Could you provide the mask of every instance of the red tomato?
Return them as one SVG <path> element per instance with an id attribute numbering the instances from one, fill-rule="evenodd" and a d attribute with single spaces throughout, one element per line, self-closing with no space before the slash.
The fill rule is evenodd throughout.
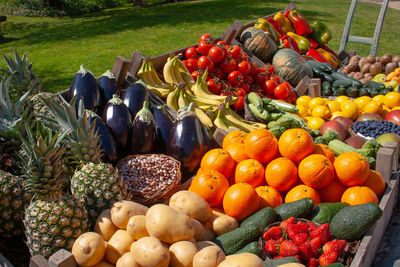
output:
<path id="1" fill-rule="evenodd" d="M 226 53 L 227 52 L 228 52 L 230 47 L 229 46 L 225 41 L 218 41 L 216 44 L 220 47 L 224 49 Z"/>
<path id="2" fill-rule="evenodd" d="M 196 82 L 199 75 L 200 75 L 199 71 L 195 70 L 197 71 L 193 71 L 191 74 L 191 75 L 194 79 Z"/>
<path id="3" fill-rule="evenodd" d="M 242 88 L 236 88 L 234 94 L 234 95 L 239 96 L 243 96 L 243 98 L 246 94 L 246 91 Z"/>
<path id="4" fill-rule="evenodd" d="M 202 41 L 204 41 L 208 43 L 213 40 L 212 39 L 212 38 L 210 33 L 205 33 L 207 34 L 204 34 L 200 37 L 199 42 L 200 43 Z"/>
<path id="5" fill-rule="evenodd" d="M 236 66 L 236 64 L 235 60 L 231 57 L 227 56 L 229 57 L 225 57 L 225 58 L 219 65 L 222 71 L 226 73 L 229 73 L 235 70 Z"/>
<path id="6" fill-rule="evenodd" d="M 250 62 L 251 68 L 250 72 L 249 74 L 253 76 L 255 76 L 258 72 L 258 67 L 252 62 Z"/>
<path id="7" fill-rule="evenodd" d="M 214 68 L 213 72 L 209 74 L 212 76 L 216 78 L 221 79 L 225 78 L 226 75 L 225 74 L 220 68 Z"/>
<path id="8" fill-rule="evenodd" d="M 281 83 L 281 78 L 278 76 L 272 76 L 271 78 L 275 80 L 277 83 Z"/>
<path id="9" fill-rule="evenodd" d="M 237 69 L 244 75 L 248 75 L 250 73 L 251 67 L 251 66 L 248 61 L 242 61 L 237 65 Z"/>
<path id="10" fill-rule="evenodd" d="M 268 80 L 267 80 L 262 84 L 263 88 L 263 90 L 266 94 L 271 95 L 275 94 L 274 93 L 274 89 L 276 88 L 277 84 L 275 80 L 270 79 Z"/>
<path id="11" fill-rule="evenodd" d="M 252 76 L 248 75 L 247 74 L 244 78 L 245 82 L 249 84 L 251 86 L 254 82 L 254 80 Z"/>
<path id="12" fill-rule="evenodd" d="M 255 82 L 258 84 L 262 84 L 269 78 L 266 70 L 262 69 L 263 68 L 258 68 L 258 72 L 254 77 Z"/>
<path id="13" fill-rule="evenodd" d="M 224 90 L 222 90 L 220 94 L 221 95 L 225 96 L 232 95 L 233 95 L 233 92 L 228 89 Z"/>
<path id="14" fill-rule="evenodd" d="M 199 51 L 201 55 L 206 56 L 204 55 L 208 55 L 209 50 L 211 49 L 213 45 L 208 43 L 204 41 L 201 41 L 198 46 L 198 51 Z"/>
<path id="15" fill-rule="evenodd" d="M 286 99 L 289 95 L 291 91 L 290 85 L 286 82 L 283 82 L 274 89 L 274 96 L 278 99 Z"/>
<path id="16" fill-rule="evenodd" d="M 221 87 L 221 86 L 217 81 L 216 79 L 210 79 L 207 81 L 207 85 L 210 92 L 214 94 L 218 94 L 220 93 L 222 88 Z"/>
<path id="17" fill-rule="evenodd" d="M 190 59 L 187 59 L 187 61 L 196 66 L 197 66 L 197 60 L 192 58 L 188 58 Z"/>
<path id="18" fill-rule="evenodd" d="M 208 54 L 210 58 L 214 63 L 218 63 L 222 61 L 225 57 L 225 55 L 226 55 L 224 50 L 218 46 L 215 45 L 209 50 Z"/>
<path id="19" fill-rule="evenodd" d="M 243 84 L 244 78 L 243 74 L 239 71 L 236 70 L 231 72 L 228 75 L 228 81 L 234 86 Z"/>
<path id="20" fill-rule="evenodd" d="M 194 59 L 198 59 L 200 56 L 200 54 L 197 48 L 195 47 L 190 47 L 185 50 L 185 55 L 186 59 L 190 59 L 190 58 Z"/>
<path id="21" fill-rule="evenodd" d="M 237 102 L 233 105 L 235 109 L 235 110 L 240 111 L 244 109 L 244 98 L 243 96 L 239 96 Z"/>
<path id="22" fill-rule="evenodd" d="M 292 104 L 295 104 L 297 99 L 297 98 L 296 94 L 292 91 L 288 94 L 290 95 L 287 97 L 288 102 Z"/>
<path id="23" fill-rule="evenodd" d="M 217 45 L 219 44 L 225 46 L 228 44 L 224 41 L 219 41 L 218 40 Z"/>
<path id="24" fill-rule="evenodd" d="M 233 45 L 229 50 L 229 52 L 232 56 L 234 59 L 239 60 L 242 56 L 242 49 L 237 45 Z"/>
<path id="25" fill-rule="evenodd" d="M 214 67 L 214 64 L 212 60 L 211 60 L 206 56 L 201 56 L 198 60 L 198 68 L 205 71 L 207 70 L 209 73 L 213 71 Z"/>
<path id="26" fill-rule="evenodd" d="M 248 61 L 248 55 L 246 53 L 242 53 L 241 61 Z"/>
<path id="27" fill-rule="evenodd" d="M 243 83 L 242 83 L 241 87 L 246 91 L 244 92 L 249 93 L 251 89 L 251 87 L 249 83 L 245 82 Z"/>
<path id="28" fill-rule="evenodd" d="M 189 72 L 191 72 L 195 71 L 195 70 L 197 66 L 197 62 L 195 66 L 192 62 L 191 62 L 187 60 L 183 60 L 182 63 L 185 65 Z"/>

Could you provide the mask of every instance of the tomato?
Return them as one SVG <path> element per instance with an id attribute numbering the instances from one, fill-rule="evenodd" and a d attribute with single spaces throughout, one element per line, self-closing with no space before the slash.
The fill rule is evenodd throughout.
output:
<path id="1" fill-rule="evenodd" d="M 225 41 L 218 41 L 217 44 L 218 46 L 218 44 L 221 45 L 225 46 L 228 45 Z"/>
<path id="2" fill-rule="evenodd" d="M 213 39 L 210 33 L 206 33 L 207 34 L 204 34 L 200 37 L 199 42 L 199 43 L 203 41 L 207 42 L 208 43 L 212 42 Z"/>
<path id="3" fill-rule="evenodd" d="M 243 96 L 239 96 L 237 102 L 233 105 L 235 109 L 235 110 L 240 111 L 244 109 L 244 98 Z"/>
<path id="4" fill-rule="evenodd" d="M 243 98 L 246 94 L 246 91 L 242 88 L 235 88 L 234 95 L 239 96 L 243 96 Z"/>
<path id="5" fill-rule="evenodd" d="M 219 65 L 222 71 L 226 73 L 229 73 L 235 70 L 236 68 L 236 64 L 235 60 L 231 57 L 227 56 L 229 57 L 225 57 L 225 58 Z"/>
<path id="6" fill-rule="evenodd" d="M 229 52 L 232 56 L 234 59 L 239 60 L 242 56 L 242 49 L 237 45 L 233 45 L 229 50 Z"/>
<path id="7" fill-rule="evenodd" d="M 207 70 L 209 73 L 213 71 L 214 67 L 214 64 L 212 60 L 211 60 L 206 56 L 201 56 L 198 60 L 198 68 L 205 71 Z"/>
<path id="8" fill-rule="evenodd" d="M 226 96 L 233 95 L 233 92 L 228 89 L 224 89 L 226 90 L 222 90 L 220 94 L 221 95 Z"/>
<path id="9" fill-rule="evenodd" d="M 283 82 L 274 89 L 274 96 L 278 99 L 286 99 L 289 95 L 291 91 L 290 84 L 287 82 Z"/>
<path id="10" fill-rule="evenodd" d="M 185 55 L 186 59 L 190 59 L 190 58 L 194 59 L 198 59 L 200 56 L 200 54 L 197 48 L 195 47 L 190 47 L 185 50 Z"/>
<path id="11" fill-rule="evenodd" d="M 274 89 L 276 88 L 277 84 L 275 80 L 271 79 L 267 80 L 262 84 L 263 88 L 263 90 L 266 94 L 271 95 L 275 94 L 274 93 Z"/>
<path id="12" fill-rule="evenodd" d="M 220 68 L 214 68 L 213 72 L 209 74 L 212 76 L 219 79 L 224 79 L 226 75 L 225 74 Z"/>
<path id="13" fill-rule="evenodd" d="M 189 72 L 191 72 L 195 71 L 195 70 L 197 66 L 197 61 L 195 66 L 192 62 L 191 62 L 187 60 L 183 60 L 182 63 L 185 65 Z"/>
<path id="14" fill-rule="evenodd" d="M 251 68 L 249 75 L 255 76 L 258 72 L 258 67 L 252 62 L 250 62 Z"/>
<path id="15" fill-rule="evenodd" d="M 241 61 L 248 61 L 248 55 L 246 53 L 242 53 Z"/>
<path id="16" fill-rule="evenodd" d="M 244 81 L 250 85 L 252 85 L 254 82 L 254 80 L 252 76 L 251 75 L 247 75 L 244 77 Z"/>
<path id="17" fill-rule="evenodd" d="M 251 89 L 251 87 L 249 83 L 245 82 L 243 83 L 242 83 L 241 87 L 246 91 L 244 92 L 249 93 Z"/>
<path id="18" fill-rule="evenodd" d="M 198 46 L 198 51 L 199 51 L 201 55 L 206 56 L 204 55 L 208 55 L 209 50 L 211 49 L 213 45 L 208 43 L 204 41 L 201 41 Z"/>
<path id="19" fill-rule="evenodd" d="M 292 91 L 288 94 L 290 95 L 287 97 L 288 102 L 292 104 L 295 104 L 297 99 L 297 98 L 296 94 Z"/>
<path id="20" fill-rule="evenodd" d="M 200 75 L 199 71 L 195 70 L 197 71 L 193 71 L 191 74 L 191 75 L 194 79 L 196 82 L 199 75 Z"/>
<path id="21" fill-rule="evenodd" d="M 220 93 L 222 88 L 221 87 L 221 86 L 217 81 L 216 79 L 210 79 L 207 81 L 207 85 L 210 92 L 214 94 L 218 94 Z"/>
<path id="22" fill-rule="evenodd" d="M 271 78 L 275 80 L 277 83 L 281 83 L 281 78 L 278 76 L 272 76 Z"/>
<path id="23" fill-rule="evenodd" d="M 210 58 L 214 63 L 218 63 L 222 61 L 225 57 L 226 54 L 224 50 L 218 46 L 214 45 L 208 52 L 208 54 Z"/>
<path id="24" fill-rule="evenodd" d="M 244 78 L 243 74 L 239 71 L 236 70 L 231 72 L 228 75 L 228 80 L 233 86 L 240 85 L 241 85 L 244 80 Z"/>
<path id="25" fill-rule="evenodd" d="M 250 73 L 251 67 L 251 66 L 248 61 L 242 61 L 237 65 L 237 69 L 244 75 L 248 75 Z"/>
<path id="26" fill-rule="evenodd" d="M 228 52 L 230 47 L 229 46 L 225 41 L 218 41 L 216 44 L 220 47 L 224 49 L 226 53 L 227 52 Z"/>
<path id="27" fill-rule="evenodd" d="M 196 66 L 197 66 L 197 60 L 192 58 L 190 58 L 186 60 L 188 61 L 188 62 Z"/>
<path id="28" fill-rule="evenodd" d="M 263 84 L 265 81 L 266 80 L 269 78 L 266 70 L 261 68 L 258 68 L 258 72 L 257 73 L 254 77 L 255 82 L 259 84 Z"/>

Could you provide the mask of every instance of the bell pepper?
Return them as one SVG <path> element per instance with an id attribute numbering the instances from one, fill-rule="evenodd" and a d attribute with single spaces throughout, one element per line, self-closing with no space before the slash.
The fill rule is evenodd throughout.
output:
<path id="1" fill-rule="evenodd" d="M 307 51 L 309 50 L 311 46 L 310 41 L 306 38 L 297 34 L 296 34 L 292 32 L 288 32 L 287 35 L 288 35 L 295 40 L 297 44 L 299 49 L 302 53 Z"/>
<path id="2" fill-rule="evenodd" d="M 283 35 L 279 40 L 280 42 L 279 49 L 286 48 L 292 49 L 293 50 L 300 54 L 300 51 L 298 46 L 295 40 L 288 35 Z"/>
<path id="3" fill-rule="evenodd" d="M 294 28 L 293 28 L 292 24 L 288 18 L 284 16 L 285 15 L 281 12 L 277 12 L 279 13 L 275 14 L 273 19 L 280 24 L 280 25 L 282 29 L 285 33 L 290 32 L 294 32 Z"/>
<path id="4" fill-rule="evenodd" d="M 273 19 L 274 18 L 268 17 L 267 20 L 275 29 L 280 35 L 281 36 L 285 35 L 285 33 L 278 22 Z"/>
<path id="5" fill-rule="evenodd" d="M 310 41 L 311 47 L 312 48 L 316 49 L 319 45 L 316 41 L 309 37 L 306 38 Z"/>
<path id="6" fill-rule="evenodd" d="M 320 52 L 313 48 L 311 48 L 306 54 L 307 56 L 311 56 L 312 57 L 319 62 L 321 62 L 330 63 L 327 60 Z"/>
<path id="7" fill-rule="evenodd" d="M 339 58 L 335 51 L 334 51 L 328 47 L 328 46 L 324 44 L 325 45 L 322 45 L 319 47 L 327 51 L 332 54 L 337 58 Z"/>
<path id="8" fill-rule="evenodd" d="M 312 34 L 313 30 L 312 28 L 304 16 L 301 15 L 297 10 L 293 10 L 288 13 L 288 17 L 289 19 L 292 23 L 294 27 L 297 34 L 303 36 L 308 36 Z"/>
<path id="9" fill-rule="evenodd" d="M 321 53 L 321 54 L 328 62 L 330 64 L 335 68 L 337 68 L 337 67 L 340 63 L 339 59 L 336 56 L 329 52 L 321 48 L 318 48 L 317 51 Z"/>
<path id="10" fill-rule="evenodd" d="M 264 31 L 270 37 L 271 37 L 276 44 L 280 37 L 280 35 L 275 29 L 266 19 L 261 18 L 255 23 L 254 27 L 258 28 Z M 279 34 L 278 36 L 276 35 Z"/>
<path id="11" fill-rule="evenodd" d="M 323 22 L 319 21 L 315 21 L 311 26 L 313 30 L 312 35 L 311 33 L 311 38 L 317 42 L 318 43 L 322 45 L 328 42 L 332 37 L 332 35 L 330 31 L 326 25 Z"/>

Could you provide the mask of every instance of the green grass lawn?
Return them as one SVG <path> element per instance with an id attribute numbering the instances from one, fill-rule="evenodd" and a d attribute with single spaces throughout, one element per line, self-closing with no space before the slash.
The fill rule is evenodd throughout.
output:
<path id="1" fill-rule="evenodd" d="M 116 56 L 121 55 L 129 58 L 133 50 L 138 50 L 146 56 L 153 56 L 184 47 L 196 43 L 201 34 L 208 32 L 217 37 L 221 36 L 224 30 L 236 20 L 246 23 L 285 8 L 290 1 L 280 0 L 254 0 L 250 1 L 236 0 L 203 0 L 201 1 L 190 1 L 161 5 L 154 5 L 147 8 L 133 7 L 131 4 L 116 8 L 93 13 L 79 17 L 36 18 L 32 17 L 9 17 L 3 28 L 5 39 L 0 42 L 0 54 L 12 55 L 14 48 L 21 53 L 27 52 L 29 57 L 34 63 L 34 68 L 42 79 L 46 90 L 53 92 L 62 90 L 70 86 L 74 74 L 82 63 L 96 75 L 100 75 L 112 66 Z M 333 33 L 333 39 L 329 44 L 334 50 L 338 49 L 348 10 L 351 0 L 306 0 L 304 1 L 292 1 L 309 21 L 322 20 L 327 24 Z M 400 11 L 388 8 L 379 46 L 378 55 L 388 52 L 395 54 L 400 54 L 398 27 L 400 23 Z M 359 2 L 353 23 L 352 35 L 372 37 L 380 5 Z M 360 55 L 368 55 L 370 46 L 350 44 L 347 49 L 356 49 Z M 3 60 L 0 66 L 4 66 Z"/>

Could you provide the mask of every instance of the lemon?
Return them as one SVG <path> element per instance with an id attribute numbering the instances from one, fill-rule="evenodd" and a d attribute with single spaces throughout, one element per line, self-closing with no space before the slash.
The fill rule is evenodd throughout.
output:
<path id="1" fill-rule="evenodd" d="M 396 106 L 398 107 L 395 107 L 391 110 L 400 110 L 400 106 Z"/>
<path id="2" fill-rule="evenodd" d="M 346 100 L 349 100 L 349 97 L 347 96 L 339 96 L 334 100 L 339 103 L 339 104 Z"/>
<path id="3" fill-rule="evenodd" d="M 386 94 L 383 99 L 383 103 L 390 108 L 393 108 L 397 106 L 400 106 L 400 93 L 398 92 L 390 92 Z"/>
<path id="4" fill-rule="evenodd" d="M 298 104 L 300 105 L 297 105 L 298 110 L 299 108 L 298 114 L 299 116 L 304 117 L 309 115 L 308 109 L 306 105 L 302 104 Z"/>
<path id="5" fill-rule="evenodd" d="M 340 104 L 338 102 L 334 101 L 329 101 L 328 100 L 327 105 L 331 113 L 332 113 L 336 111 L 340 111 Z"/>
<path id="6" fill-rule="evenodd" d="M 364 106 L 363 113 L 375 113 L 380 115 L 381 114 L 383 109 L 382 108 L 381 104 L 377 101 L 372 101 L 368 103 Z"/>
<path id="7" fill-rule="evenodd" d="M 319 129 L 325 122 L 326 121 L 319 117 L 313 117 L 311 118 L 307 121 L 307 125 L 313 130 L 319 130 Z"/>
<path id="8" fill-rule="evenodd" d="M 310 96 L 306 95 L 302 96 L 301 95 L 298 99 L 297 97 L 296 104 L 297 106 L 302 105 L 308 106 L 309 101 L 312 99 Z"/>
<path id="9" fill-rule="evenodd" d="M 331 120 L 335 119 L 334 118 L 339 116 L 344 117 L 343 113 L 340 111 L 335 111 L 334 113 L 333 111 L 330 119 Z"/>
<path id="10" fill-rule="evenodd" d="M 340 104 L 341 111 L 343 114 L 343 116 L 351 119 L 354 120 L 358 117 L 359 114 L 358 107 L 354 102 L 350 101 L 344 101 L 344 102 Z"/>
<path id="11" fill-rule="evenodd" d="M 319 97 L 317 97 L 312 99 L 308 102 L 308 106 L 311 111 L 312 109 L 313 111 L 314 107 L 321 105 L 325 105 L 325 104 L 327 100 L 323 98 Z"/>
<path id="12" fill-rule="evenodd" d="M 372 98 L 372 100 L 378 102 L 379 104 L 383 104 L 384 96 L 382 95 L 376 95 L 376 96 Z"/>
<path id="13" fill-rule="evenodd" d="M 323 119 L 328 119 L 330 117 L 331 113 L 328 107 L 327 107 L 323 105 L 318 105 L 312 109 L 312 114 L 311 112 L 312 117 L 319 117 Z"/>
<path id="14" fill-rule="evenodd" d="M 309 116 L 305 116 L 303 119 L 307 122 L 314 117 Z"/>
<path id="15" fill-rule="evenodd" d="M 366 96 L 361 96 L 363 97 L 356 98 L 354 101 L 354 102 L 358 107 L 360 112 L 362 112 L 366 104 L 372 101 L 372 99 L 370 97 Z"/>

